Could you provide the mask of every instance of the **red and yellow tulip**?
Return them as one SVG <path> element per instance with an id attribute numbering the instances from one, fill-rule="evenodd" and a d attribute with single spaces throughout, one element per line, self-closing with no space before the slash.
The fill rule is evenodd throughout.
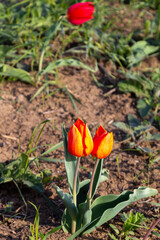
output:
<path id="1" fill-rule="evenodd" d="M 75 156 L 79 157 L 83 156 L 87 156 L 92 152 L 93 148 L 93 140 L 91 136 L 90 132 L 86 124 L 80 119 L 78 119 L 75 124 L 73 124 L 69 132 L 68 133 L 68 149 L 69 153 L 70 153 Z"/>
<path id="2" fill-rule="evenodd" d="M 93 157 L 97 157 L 99 159 L 106 158 L 111 152 L 113 145 L 113 134 L 112 132 L 110 133 L 105 130 L 101 125 L 97 130 L 95 135 L 93 139 L 94 147 L 92 153 L 91 153 Z"/>

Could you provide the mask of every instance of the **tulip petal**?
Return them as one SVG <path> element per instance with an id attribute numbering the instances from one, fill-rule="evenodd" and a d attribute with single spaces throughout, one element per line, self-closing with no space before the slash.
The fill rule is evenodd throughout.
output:
<path id="1" fill-rule="evenodd" d="M 75 156 L 80 157 L 83 155 L 83 151 L 82 136 L 78 129 L 75 125 L 73 125 L 68 133 L 68 149 L 69 153 L 70 153 Z"/>
<path id="2" fill-rule="evenodd" d="M 87 156 L 92 152 L 93 148 L 93 140 L 89 130 L 86 124 L 80 119 L 79 118 L 71 128 L 69 132 L 68 133 L 68 150 L 71 154 L 79 157 L 82 156 Z"/>
<path id="3" fill-rule="evenodd" d="M 84 140 L 83 144 L 84 148 L 83 153 L 84 156 L 87 156 L 92 152 L 93 148 L 93 140 L 89 130 L 86 124 L 85 125 L 83 139 Z"/>
<path id="4" fill-rule="evenodd" d="M 92 17 L 88 18 L 79 19 L 81 18 L 77 19 L 68 19 L 68 21 L 74 25 L 80 25 L 94 18 Z"/>
<path id="5" fill-rule="evenodd" d="M 77 120 L 74 125 L 76 126 L 79 131 L 82 137 L 84 133 L 84 130 L 85 124 L 81 119 L 77 119 Z"/>
<path id="6" fill-rule="evenodd" d="M 100 126 L 97 130 L 95 135 L 94 138 L 101 136 L 103 133 L 107 133 L 107 132 L 100 124 Z"/>
<path id="7" fill-rule="evenodd" d="M 77 25 L 82 24 L 87 21 L 91 20 L 93 18 L 93 14 L 95 10 L 92 2 L 85 2 L 83 3 L 77 3 L 73 5 L 68 9 L 67 13 L 67 17 L 68 21 L 72 23 L 73 24 Z"/>
<path id="8" fill-rule="evenodd" d="M 108 132 L 104 133 L 98 137 L 95 137 L 93 141 L 94 143 L 94 147 L 92 152 L 92 156 L 95 157 L 97 157 L 99 159 L 106 158 L 111 152 L 113 145 L 113 133 L 106 133 Z"/>

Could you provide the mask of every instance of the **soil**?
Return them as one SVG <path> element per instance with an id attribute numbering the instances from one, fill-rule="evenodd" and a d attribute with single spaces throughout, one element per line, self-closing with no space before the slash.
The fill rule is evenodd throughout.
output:
<path id="1" fill-rule="evenodd" d="M 159 216 L 159 208 L 151 204 L 151 202 L 159 202 L 160 194 L 160 162 L 154 163 L 148 171 L 148 156 L 135 151 L 125 151 L 126 145 L 122 144 L 125 134 L 114 127 L 113 122 L 118 121 L 127 122 L 127 114 L 133 114 L 139 118 L 136 107 L 136 98 L 131 94 L 125 94 L 118 92 L 115 86 L 110 92 L 110 79 L 102 71 L 98 70 L 95 77 L 106 86 L 99 88 L 87 70 L 76 68 L 67 67 L 59 69 L 58 81 L 56 86 L 49 89 L 53 94 L 48 97 L 45 91 L 31 101 L 38 88 L 19 81 L 1 83 L 0 90 L 0 162 L 7 163 L 18 157 L 19 153 L 25 153 L 34 128 L 40 123 L 45 120 L 50 120 L 46 125 L 39 141 L 38 145 L 41 146 L 37 151 L 37 156 L 49 148 L 44 145 L 53 145 L 62 141 L 62 125 L 64 122 L 67 132 L 78 117 L 86 121 L 93 136 L 100 123 L 107 131 L 113 131 L 114 137 L 114 145 L 113 150 L 108 158 L 104 162 L 104 168 L 108 169 L 109 173 L 109 180 L 100 185 L 95 197 L 110 194 L 119 194 L 125 190 L 133 190 L 141 186 L 148 186 L 157 189 L 158 193 L 156 196 L 134 203 L 126 208 L 121 212 L 129 213 L 130 211 L 143 213 L 145 217 L 149 219 L 147 224 L 149 228 L 156 220 Z M 40 221 L 39 232 L 46 233 L 61 224 L 61 217 L 63 213 L 64 206 L 52 186 L 56 184 L 66 192 L 68 192 L 67 180 L 66 176 L 64 163 L 49 163 L 40 161 L 40 170 L 50 169 L 52 174 L 53 182 L 45 186 L 45 194 L 56 206 L 60 213 L 60 216 L 52 209 L 41 195 L 33 189 L 23 186 L 19 186 L 26 202 L 28 206 L 26 216 L 26 209 L 23 201 L 17 189 L 13 183 L 0 184 L 0 240 L 27 240 L 31 236 L 30 227 L 33 224 L 36 212 L 30 202 L 39 207 Z M 123 224 L 120 213 L 115 218 L 97 229 L 90 234 L 76 238 L 80 240 L 103 239 L 107 240 L 112 238 L 108 237 L 108 232 L 114 233 L 109 224 L 112 223 L 122 232 Z M 90 156 L 80 161 L 84 169 L 80 169 L 80 178 L 85 179 L 93 169 L 93 162 Z M 48 239 L 66 240 L 69 236 L 62 229 L 57 232 L 52 234 Z M 114 66 L 108 62 L 102 64 L 107 72 L 117 76 L 115 81 L 120 81 Z M 64 151 L 62 147 L 47 156 L 57 159 L 64 159 Z M 159 66 L 159 59 L 155 57 L 144 62 L 144 68 L 151 67 L 154 61 L 154 67 Z M 135 236 L 139 239 L 143 239 L 147 231 L 144 227 L 135 231 Z M 79 102 L 74 101 L 78 110 L 77 112 L 65 90 L 66 88 Z M 154 141 L 151 145 L 152 149 L 156 150 L 160 148 L 160 143 Z M 155 240 L 159 238 L 151 233 L 149 239 Z M 5 212 L 6 208 L 10 203 L 12 207 L 9 212 Z M 89 60 L 85 63 L 93 67 L 93 62 Z M 116 159 L 117 155 L 119 160 L 119 171 Z M 135 28 L 139 27 L 136 21 L 133 27 Z M 155 226 L 160 230 L 160 225 Z M 55 90 L 61 88 L 61 92 Z M 121 28 L 125 29 L 123 23 Z M 124 34 L 128 34 L 127 29 Z"/>
<path id="2" fill-rule="evenodd" d="M 11 158 L 15 159 L 20 152 L 25 152 L 34 128 L 40 123 L 45 120 L 51 120 L 46 125 L 40 139 L 39 144 L 41 146 L 48 144 L 56 144 L 62 140 L 61 126 L 64 122 L 67 131 L 79 116 L 87 123 L 93 135 L 100 124 L 109 131 L 113 131 L 114 135 L 114 147 L 112 152 L 108 158 L 104 161 L 104 168 L 109 169 L 109 180 L 100 185 L 98 190 L 96 196 L 108 194 L 119 194 L 125 190 L 132 190 L 140 186 L 149 186 L 160 190 L 159 182 L 160 178 L 158 167 L 159 163 L 152 165 L 148 173 L 147 168 L 148 157 L 136 152 L 127 152 L 123 151 L 124 146 L 119 142 L 124 139 L 124 134 L 115 128 L 111 123 L 118 120 L 126 122 L 126 116 L 130 113 L 137 115 L 136 106 L 136 98 L 130 94 L 123 94 L 116 91 L 105 98 L 104 93 L 109 88 L 98 88 L 90 74 L 87 70 L 73 68 L 69 67 L 60 70 L 57 88 L 65 86 L 81 103 L 75 102 L 78 109 L 77 113 L 67 94 L 62 91 L 57 93 L 45 99 L 43 93 L 30 102 L 30 100 L 37 90 L 35 87 L 19 82 L 9 82 L 1 85 L 0 114 L 0 147 L 0 156 L 1 162 L 9 162 Z M 11 212 L 5 214 L 1 214 L 0 219 L 3 224 L 0 227 L 0 233 L 1 239 L 29 239 L 30 231 L 30 224 L 34 223 L 35 213 L 35 209 L 27 202 L 29 201 L 40 207 L 39 211 L 40 217 L 40 222 L 39 231 L 45 233 L 52 229 L 56 226 L 60 226 L 60 218 L 47 203 L 40 194 L 35 191 L 24 186 L 20 189 L 28 205 L 28 209 L 26 219 L 24 219 L 26 212 L 24 203 L 13 183 L 1 184 L 0 203 L 1 212 L 6 209 L 7 204 L 13 203 Z M 50 169 L 55 180 L 54 183 L 45 186 L 45 193 L 49 198 L 57 207 L 62 215 L 64 207 L 62 203 L 58 198 L 56 193 L 51 185 L 56 184 L 67 192 L 67 181 L 65 171 L 64 163 L 54 163 L 40 162 L 40 166 L 41 170 Z M 150 225 L 158 216 L 158 208 L 149 202 L 158 202 L 160 196 L 158 194 L 144 202 L 140 201 L 124 209 L 125 212 L 136 211 L 143 213 L 145 217 L 150 219 Z M 92 233 L 82 237 L 78 237 L 78 239 L 110 239 L 107 233 L 112 231 L 108 224 L 111 223 L 117 226 L 121 230 L 123 225 L 119 214 L 116 218 L 105 224 Z M 81 165 L 88 170 L 80 170 L 80 174 L 81 178 L 85 178 L 93 168 L 93 164 L 92 160 L 89 156 L 87 159 L 82 159 Z M 51 235 L 49 239 L 67 239 L 68 235 L 61 230 Z M 64 159 L 63 147 L 49 155 L 54 158 L 59 159 Z M 108 79 L 99 71 L 95 74 L 101 82 Z M 136 232 L 138 239 L 142 239 L 146 232 L 145 228 L 142 232 Z M 48 149 L 43 147 L 38 150 L 37 155 Z M 119 156 L 119 173 L 117 167 L 116 156 Z M 160 145 L 155 142 L 153 146 L 156 150 Z M 153 236 L 149 239 L 158 239 Z M 149 185 L 147 182 L 149 178 Z"/>

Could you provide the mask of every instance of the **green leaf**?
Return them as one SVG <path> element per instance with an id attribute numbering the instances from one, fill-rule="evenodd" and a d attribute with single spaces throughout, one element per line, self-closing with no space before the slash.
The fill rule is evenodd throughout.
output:
<path id="1" fill-rule="evenodd" d="M 108 235 L 111 239 L 116 240 L 118 240 L 113 234 L 109 233 L 108 234 Z"/>
<path id="2" fill-rule="evenodd" d="M 76 225 L 83 226 L 91 222 L 92 216 L 92 211 L 90 207 L 89 206 L 89 200 L 88 198 L 86 202 L 81 204 L 80 206 L 79 204 L 79 214 L 77 218 L 81 220 L 81 221 L 78 220 L 77 222 L 79 223 Z"/>
<path id="3" fill-rule="evenodd" d="M 87 179 L 85 180 L 81 182 L 80 181 L 79 188 L 79 192 L 77 196 L 77 201 L 78 205 L 86 201 L 87 197 L 87 194 L 89 190 L 90 180 L 91 179 Z M 101 172 L 101 176 L 99 178 L 99 183 L 103 182 L 109 179 L 108 172 L 106 169 L 102 169 Z"/>
<path id="4" fill-rule="evenodd" d="M 67 133 L 63 125 L 62 130 L 63 142 L 64 146 L 65 156 L 65 165 L 69 187 L 71 194 L 73 191 L 73 187 L 74 175 L 76 166 L 77 158 L 69 153 L 68 150 L 68 138 Z M 77 178 L 77 194 L 79 190 L 79 175 Z"/>
<path id="5" fill-rule="evenodd" d="M 56 186 L 53 186 L 61 199 L 63 202 L 68 211 L 70 216 L 73 219 L 71 220 L 76 220 L 77 218 L 78 210 L 74 203 L 72 198 L 71 195 L 70 195 L 67 193 L 63 193 L 63 192 L 60 188 L 55 185 Z"/>
<path id="6" fill-rule="evenodd" d="M 10 66 L 6 64 L 0 64 L 0 75 L 3 76 L 11 77 L 22 80 L 22 81 L 32 84 L 34 83 L 33 78 L 27 71 L 20 69 L 15 68 Z"/>
<path id="7" fill-rule="evenodd" d="M 23 183 L 24 184 L 29 187 L 32 188 L 41 193 L 42 192 L 44 192 L 44 189 L 41 178 L 38 176 L 34 174 L 30 171 L 27 171 L 27 172 L 24 177 L 24 180 L 22 181 Z"/>
<path id="8" fill-rule="evenodd" d="M 58 30 L 61 24 L 62 18 L 60 18 L 59 21 L 58 21 L 49 28 L 45 35 L 44 42 L 44 47 L 46 47 L 49 43 L 49 42 L 54 35 Z"/>
<path id="9" fill-rule="evenodd" d="M 46 120 L 42 122 L 37 125 L 34 129 L 28 145 L 27 148 L 27 152 L 25 152 L 29 155 L 28 156 L 31 154 L 33 147 L 34 139 L 35 141 L 35 149 L 36 149 L 38 142 L 45 126 L 48 121 L 49 123 L 49 120 Z M 35 139 L 36 137 L 36 141 Z"/>
<path id="10" fill-rule="evenodd" d="M 23 178 L 26 171 L 26 167 L 28 166 L 28 156 L 24 154 L 21 154 L 17 160 L 13 160 L 13 161 L 6 165 L 3 165 L 3 168 L 1 169 L 0 182 L 1 183 L 3 183 L 11 181 L 14 179 L 17 181 L 22 181 Z"/>
<path id="11" fill-rule="evenodd" d="M 148 139 L 151 141 L 160 141 L 160 133 L 156 133 L 158 134 L 152 134 L 150 138 Z"/>
<path id="12" fill-rule="evenodd" d="M 99 181 L 100 183 L 105 181 L 109 179 L 108 170 L 106 169 L 102 169 L 101 174 Z"/>
<path id="13" fill-rule="evenodd" d="M 52 162 L 56 163 L 60 162 L 64 162 L 64 161 L 60 159 L 56 159 L 47 157 L 40 157 L 42 156 L 36 158 L 39 159 L 41 161 Z"/>
<path id="14" fill-rule="evenodd" d="M 119 234 L 119 230 L 118 229 L 115 225 L 111 224 L 108 225 L 114 230 L 116 234 Z"/>
<path id="15" fill-rule="evenodd" d="M 160 156 L 158 156 L 154 158 L 153 163 L 157 163 L 160 159 Z"/>
<path id="16" fill-rule="evenodd" d="M 49 149 L 40 155 L 41 156 L 47 155 L 48 154 L 63 146 L 63 141 L 61 141 L 61 142 L 53 146 Z"/>
<path id="17" fill-rule="evenodd" d="M 149 197 L 154 195 L 157 194 L 157 190 L 146 187 L 140 187 L 137 189 L 133 191 L 135 192 L 126 191 L 119 195 L 109 195 L 100 197 L 95 200 L 92 205 L 92 221 L 96 221 L 96 227 L 100 226 L 114 217 L 119 212 L 125 207 L 135 201 L 137 201 L 143 198 Z M 88 230 L 84 232 L 87 233 L 89 233 L 95 229 L 95 224 L 93 227 L 91 222 L 91 228 L 88 227 Z"/>
<path id="18" fill-rule="evenodd" d="M 30 100 L 31 101 L 39 95 L 48 85 L 48 83 L 44 83 L 37 91 L 34 95 Z"/>
<path id="19" fill-rule="evenodd" d="M 141 125 L 141 121 L 137 119 L 134 115 L 130 114 L 128 114 L 128 120 L 130 127 L 132 127 L 133 128 L 138 126 Z"/>
<path id="20" fill-rule="evenodd" d="M 131 54 L 128 58 L 130 67 L 131 66 L 132 66 L 139 63 L 141 61 L 147 56 L 152 54 L 158 51 L 159 50 L 159 46 L 150 45 L 147 41 L 142 40 L 137 42 L 131 47 L 132 55 Z"/>
<path id="21" fill-rule="evenodd" d="M 124 123 L 125 122 L 114 122 L 113 125 L 115 126 L 126 133 L 127 133 L 132 136 L 133 136 L 134 132 L 129 125 Z"/>
<path id="22" fill-rule="evenodd" d="M 93 183 L 92 194 L 91 198 L 92 196 L 92 199 L 98 187 L 100 180 L 102 170 L 103 160 L 104 159 L 99 159 L 98 162 L 97 168 L 96 169 L 94 178 Z"/>
<path id="23" fill-rule="evenodd" d="M 67 88 L 64 88 L 64 90 L 67 94 L 70 100 L 73 105 L 73 106 L 75 109 L 78 114 L 78 109 L 74 101 L 74 100 L 74 96 L 69 92 Z M 77 99 L 75 99 L 77 101 L 80 103 L 81 102 Z"/>
<path id="24" fill-rule="evenodd" d="M 22 183 L 29 187 L 30 187 L 36 190 L 41 193 L 44 191 L 44 190 L 41 177 L 37 173 L 37 175 L 33 173 L 32 172 L 29 168 L 28 165 L 29 164 L 28 157 L 27 155 L 22 153 L 17 160 L 14 160 L 10 163 L 5 166 L 1 172 L 0 179 L 0 183 L 2 183 L 9 182 L 14 180 L 18 183 Z"/>
<path id="25" fill-rule="evenodd" d="M 156 236 L 160 237 L 160 234 L 153 231 L 152 230 L 152 234 L 154 234 Z"/>
<path id="26" fill-rule="evenodd" d="M 13 46 L 5 45 L 0 45 L 0 57 L 1 61 L 3 58 L 3 56 L 4 58 L 7 53 L 8 52 L 13 48 Z"/>
<path id="27" fill-rule="evenodd" d="M 134 148 L 141 152 L 148 154 L 150 154 L 151 151 L 150 148 L 143 147 L 139 146 L 138 146 Z"/>
<path id="28" fill-rule="evenodd" d="M 89 190 L 90 180 L 91 179 L 87 179 L 85 180 L 81 182 L 80 181 L 79 188 L 79 192 L 77 196 L 77 203 L 78 205 L 85 202 L 87 198 L 87 194 Z"/>
<path id="29" fill-rule="evenodd" d="M 138 102 L 137 106 L 139 114 L 140 114 L 140 116 L 144 118 L 145 117 L 150 113 L 148 112 L 152 109 L 152 105 L 147 102 L 146 99 L 139 99 Z"/>
<path id="30" fill-rule="evenodd" d="M 142 96 L 147 97 L 149 97 L 150 96 L 148 90 L 142 89 L 142 87 L 140 83 L 138 82 L 132 81 L 134 80 L 131 80 L 127 81 L 120 81 L 118 84 L 119 90 L 126 93 L 132 92 L 138 97 Z"/>
<path id="31" fill-rule="evenodd" d="M 52 234 L 60 230 L 62 226 L 61 225 L 59 226 L 54 228 L 47 233 L 43 238 L 43 240 L 47 240 L 48 237 Z"/>
<path id="32" fill-rule="evenodd" d="M 91 221 L 92 213 L 92 211 L 89 206 L 89 200 L 87 196 L 89 189 L 90 183 L 90 179 L 87 179 L 81 182 L 80 183 L 80 188 L 79 192 L 77 196 L 77 205 L 79 209 L 79 212 L 77 218 L 77 229 L 78 229 L 87 224 Z M 106 170 L 107 169 L 102 169 L 103 159 L 102 159 L 98 161 L 98 163 L 95 175 L 96 175 L 96 179 L 94 180 L 98 182 L 96 183 L 95 181 L 94 185 L 94 188 L 92 194 L 93 194 L 92 197 L 93 197 L 95 191 L 98 186 L 98 183 L 105 181 L 108 179 L 108 174 Z M 65 232 L 70 232 L 72 222 L 70 218 L 67 214 L 69 214 L 70 213 L 66 210 L 63 216 L 62 223 Z"/>
<path id="33" fill-rule="evenodd" d="M 63 231 L 67 233 L 71 233 L 72 220 L 68 210 L 66 207 L 65 210 L 64 210 L 61 222 L 62 227 Z M 77 228 L 77 225 L 76 226 Z"/>
<path id="34" fill-rule="evenodd" d="M 37 210 L 37 208 L 34 204 L 30 202 L 30 204 L 32 204 L 36 211 L 36 215 L 34 221 L 33 227 L 32 230 L 32 236 L 34 234 L 35 235 L 35 239 L 38 240 L 38 235 L 39 221 L 40 220 L 39 215 L 39 207 Z"/>
<path id="35" fill-rule="evenodd" d="M 123 227 L 123 231 L 126 235 L 126 233 L 131 231 L 134 230 L 136 230 L 139 226 L 140 228 L 140 223 L 143 219 L 144 222 L 146 219 L 143 214 L 142 214 L 138 212 L 137 211 L 135 215 L 132 211 L 128 216 L 127 214 L 127 218 L 124 223 Z"/>
<path id="36" fill-rule="evenodd" d="M 43 70 L 42 69 L 41 75 L 46 74 L 44 73 L 49 73 L 56 69 L 60 67 L 70 66 L 74 67 L 78 67 L 88 70 L 92 72 L 96 72 L 96 69 L 94 69 L 83 63 L 78 60 L 74 59 L 70 58 L 72 59 L 67 58 L 69 59 L 63 59 L 65 58 L 57 60 L 52 63 L 48 63 L 50 64 Z"/>
<path id="37" fill-rule="evenodd" d="M 109 195 L 98 197 L 93 203 L 91 207 L 92 211 L 92 221 L 77 231 L 66 240 L 71 240 L 78 236 L 78 235 L 92 232 L 94 229 L 100 226 L 114 217 L 125 207 L 132 203 L 132 202 L 137 201 L 143 198 L 149 197 L 154 195 L 157 194 L 157 190 L 155 189 L 150 188 L 146 187 L 140 187 L 137 189 L 133 191 L 135 192 L 125 191 L 119 195 Z"/>
<path id="38" fill-rule="evenodd" d="M 137 136 L 138 136 L 144 133 L 145 132 L 150 130 L 154 128 L 152 126 L 148 124 L 149 125 L 141 125 L 137 127 L 134 128 L 135 134 Z"/>

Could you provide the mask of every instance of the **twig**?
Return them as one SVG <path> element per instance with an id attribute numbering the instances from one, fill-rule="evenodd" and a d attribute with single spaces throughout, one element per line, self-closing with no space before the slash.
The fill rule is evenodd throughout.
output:
<path id="1" fill-rule="evenodd" d="M 9 139 L 14 140 L 18 142 L 19 140 L 18 139 L 14 137 L 1 134 L 2 137 Z"/>
<path id="2" fill-rule="evenodd" d="M 116 91 L 116 88 L 114 88 L 112 89 L 106 93 L 105 92 L 104 97 L 108 97 L 108 96 Z"/>
<path id="3" fill-rule="evenodd" d="M 113 78 L 108 74 L 106 70 L 102 65 L 98 64 L 99 70 L 104 73 L 107 77 L 110 83 L 114 85 L 115 85 L 115 82 Z"/>
<path id="4" fill-rule="evenodd" d="M 147 240 L 147 239 L 151 232 L 158 223 L 160 220 L 160 218 L 159 218 L 154 222 L 156 223 L 153 223 L 149 230 L 147 232 L 144 238 L 143 239 L 143 240 Z"/>

